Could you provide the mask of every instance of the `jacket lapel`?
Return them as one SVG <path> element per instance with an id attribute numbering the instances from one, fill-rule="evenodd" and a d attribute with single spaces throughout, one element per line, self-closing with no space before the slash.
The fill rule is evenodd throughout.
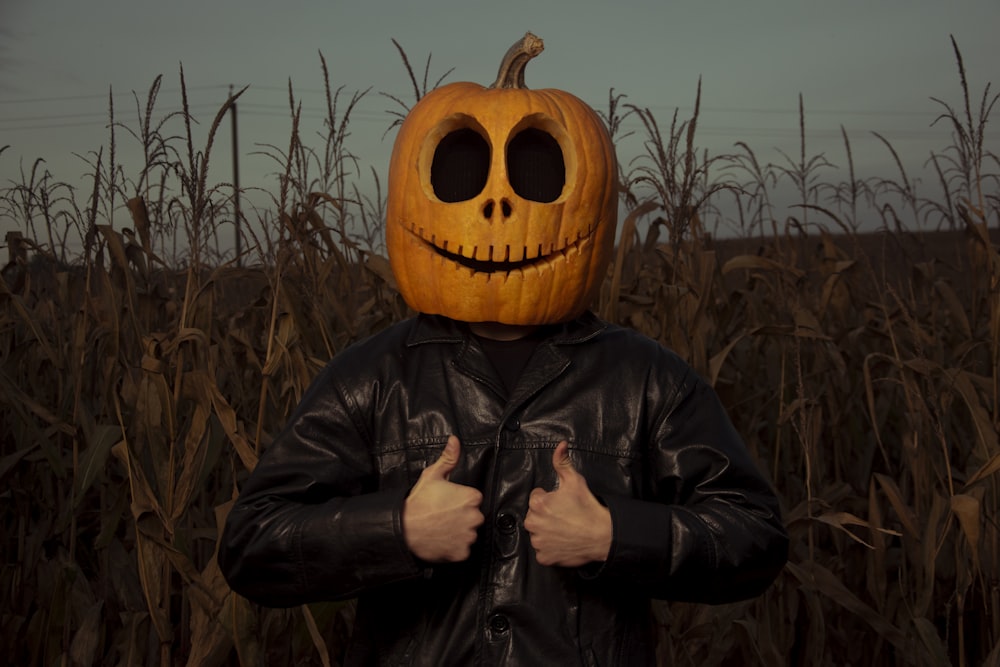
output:
<path id="1" fill-rule="evenodd" d="M 560 349 L 564 345 L 581 344 L 597 335 L 605 328 L 606 324 L 588 312 L 575 320 L 568 322 L 549 339 L 539 344 L 528 363 L 508 401 L 504 414 L 515 411 L 522 405 L 568 369 L 571 363 L 569 356 Z M 501 381 L 492 365 L 482 349 L 468 333 L 465 325 L 440 316 L 419 315 L 417 324 L 406 345 L 413 346 L 431 342 L 455 344 L 456 353 L 453 363 L 458 371 L 484 384 L 500 397 L 505 395 Z"/>

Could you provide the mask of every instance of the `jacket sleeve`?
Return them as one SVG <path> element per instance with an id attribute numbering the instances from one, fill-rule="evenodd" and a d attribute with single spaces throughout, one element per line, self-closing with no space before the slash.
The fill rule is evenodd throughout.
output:
<path id="1" fill-rule="evenodd" d="M 287 426 L 271 444 L 248 479 L 227 518 L 219 547 L 218 563 L 232 590 L 264 606 L 287 607 L 314 601 L 349 598 L 366 589 L 420 576 L 423 569 L 404 543 L 401 520 L 402 506 L 409 489 L 377 490 L 373 456 L 363 434 L 364 423 L 354 420 L 349 406 L 334 384 L 334 369 L 330 366 L 317 378 L 297 408 Z"/>
<path id="2" fill-rule="evenodd" d="M 597 571 L 597 576 L 618 578 L 642 589 L 655 598 L 714 604 L 732 602 L 760 595 L 773 581 L 787 562 L 788 538 L 775 492 L 757 468 L 713 389 L 688 369 L 676 395 L 653 428 L 649 465 L 653 473 L 655 499 L 640 499 L 623 496 L 602 497 L 612 514 L 613 541 L 607 562 Z"/>

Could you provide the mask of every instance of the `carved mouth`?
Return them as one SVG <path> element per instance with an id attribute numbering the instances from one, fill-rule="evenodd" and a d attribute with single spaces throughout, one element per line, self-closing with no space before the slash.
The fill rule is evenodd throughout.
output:
<path id="1" fill-rule="evenodd" d="M 457 252 L 449 250 L 449 242 L 445 241 L 439 246 L 433 234 L 430 239 L 425 237 L 423 228 L 412 227 L 409 231 L 428 249 L 444 259 L 469 269 L 474 272 L 490 274 L 504 274 L 523 270 L 530 267 L 539 269 L 579 252 L 584 244 L 590 241 L 596 224 L 571 242 L 565 238 L 563 245 L 557 248 L 553 243 L 547 250 L 540 243 L 536 248 L 503 246 L 492 246 L 482 249 L 474 246 L 470 252 L 462 245 L 457 245 Z M 514 260 L 510 259 L 512 255 L 523 258 Z M 486 258 L 480 259 L 483 254 Z"/>
<path id="2" fill-rule="evenodd" d="M 461 254 L 453 253 L 425 241 L 423 242 L 441 257 L 459 264 L 476 272 L 488 273 L 509 272 L 531 266 L 553 261 L 557 255 L 566 253 L 570 248 L 557 251 L 556 255 L 540 255 L 533 258 L 519 261 L 502 261 L 478 260 L 474 258 L 465 257 Z"/>

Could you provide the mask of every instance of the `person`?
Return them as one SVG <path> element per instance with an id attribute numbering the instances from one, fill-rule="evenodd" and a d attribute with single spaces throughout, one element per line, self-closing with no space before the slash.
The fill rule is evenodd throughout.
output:
<path id="1" fill-rule="evenodd" d="M 345 661 L 349 665 L 655 665 L 652 599 L 724 604 L 759 595 L 773 582 L 787 559 L 788 539 L 775 492 L 757 468 L 712 388 L 672 351 L 636 331 L 600 320 L 589 308 L 557 321 L 502 322 L 421 312 L 339 353 L 324 367 L 245 483 L 227 518 L 219 547 L 219 566 L 233 590 L 260 605 L 284 607 L 319 601 L 357 599 L 355 623 Z M 398 218 L 390 201 L 388 226 Z M 390 255 L 406 251 L 390 244 Z"/>

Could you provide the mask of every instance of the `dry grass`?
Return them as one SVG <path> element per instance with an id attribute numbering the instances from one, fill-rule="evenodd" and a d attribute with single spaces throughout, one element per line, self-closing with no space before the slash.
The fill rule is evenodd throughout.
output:
<path id="1" fill-rule="evenodd" d="M 781 492 L 793 541 L 791 561 L 776 585 L 758 600 L 718 607 L 658 603 L 664 665 L 1000 664 L 998 472 L 1000 465 L 1000 282 L 998 160 L 983 148 L 983 131 L 995 96 L 973 106 L 957 47 L 963 96 L 959 111 L 941 103 L 955 142 L 935 157 L 941 190 L 933 199 L 918 196 L 905 172 L 887 180 L 825 184 L 815 178 L 822 156 L 809 157 L 803 136 L 800 155 L 784 165 L 761 165 L 746 144 L 737 155 L 709 160 L 695 150 L 697 115 L 661 131 L 654 116 L 611 95 L 606 119 L 614 130 L 629 113 L 641 120 L 647 152 L 622 169 L 630 215 L 598 308 L 606 318 L 632 326 L 676 349 L 717 386 L 754 455 Z M 355 160 L 343 143 L 351 110 L 364 92 L 345 102 L 330 87 L 323 62 L 328 104 L 327 135 L 318 151 L 302 145 L 292 88 L 288 90 L 293 130 L 287 149 L 266 148 L 281 167 L 271 212 L 262 211 L 244 257 L 219 251 L 218 229 L 232 223 L 232 187 L 208 181 L 212 137 L 235 94 L 219 110 L 203 149 L 195 150 L 187 108 L 154 123 L 157 79 L 128 134 L 143 144 L 146 163 L 129 179 L 114 158 L 116 121 L 105 150 L 89 157 L 95 182 L 85 205 L 36 164 L 23 183 L 0 190 L 4 211 L 25 233 L 7 237 L 9 258 L 0 286 L 0 473 L 3 487 L 0 649 L 15 664 L 338 665 L 353 606 L 326 604 L 279 611 L 256 607 L 229 592 L 214 562 L 218 528 L 238 487 L 321 365 L 345 346 L 407 315 L 378 247 L 381 196 L 361 197 Z M 739 202 L 740 240 L 713 241 L 703 222 L 726 196 Z M 769 197 L 782 180 L 798 186 L 802 218 L 774 219 Z M 132 220 L 128 230 L 109 225 L 119 211 Z M 949 239 L 910 231 L 931 224 Z M 873 215 L 882 232 L 860 234 Z M 81 242 L 78 256 L 67 253 L 75 234 Z M 726 175 L 712 181 L 719 159 Z M 651 209 L 663 216 L 643 225 Z"/>

